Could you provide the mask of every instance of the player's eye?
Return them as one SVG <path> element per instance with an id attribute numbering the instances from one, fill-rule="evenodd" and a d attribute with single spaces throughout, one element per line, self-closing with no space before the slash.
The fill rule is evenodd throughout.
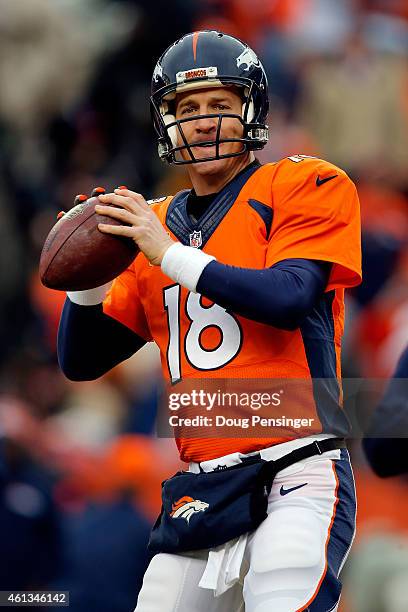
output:
<path id="1" fill-rule="evenodd" d="M 224 111 L 229 109 L 230 107 L 226 105 L 222 104 L 214 104 L 213 108 L 218 110 L 220 111 Z"/>
<path id="2" fill-rule="evenodd" d="M 186 106 L 181 110 L 181 114 L 183 115 L 190 114 L 196 111 L 196 107 L 195 107 L 191 105 L 190 106 Z"/>

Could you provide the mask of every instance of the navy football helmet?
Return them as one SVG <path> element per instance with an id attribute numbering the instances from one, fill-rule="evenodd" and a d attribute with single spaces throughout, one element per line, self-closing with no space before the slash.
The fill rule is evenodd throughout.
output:
<path id="1" fill-rule="evenodd" d="M 158 136 L 158 152 L 161 159 L 169 163 L 184 164 L 208 161 L 241 155 L 249 150 L 263 149 L 268 139 L 268 128 L 265 123 L 269 107 L 267 83 L 267 79 L 264 68 L 253 50 L 235 37 L 216 31 L 207 30 L 186 34 L 167 49 L 156 64 L 152 79 L 151 112 L 154 126 Z M 240 89 L 243 101 L 242 115 L 227 113 L 201 115 L 175 120 L 175 99 L 177 94 L 185 91 L 225 86 L 234 86 Z M 215 140 L 197 143 L 188 143 L 184 135 L 183 124 L 189 120 L 218 117 L 218 123 Z M 243 134 L 241 138 L 220 139 L 222 117 L 237 118 L 243 126 Z M 191 146 L 216 146 L 215 156 L 196 159 Z M 219 148 L 222 142 L 239 142 L 243 147 L 237 152 L 221 155 Z M 188 159 L 183 159 L 181 153 L 185 149 L 189 154 Z M 182 145 L 178 144 L 178 133 L 183 141 Z"/>

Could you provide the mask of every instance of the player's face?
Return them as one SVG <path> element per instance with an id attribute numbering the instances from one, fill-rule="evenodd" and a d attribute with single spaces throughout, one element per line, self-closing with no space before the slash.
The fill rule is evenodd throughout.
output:
<path id="1" fill-rule="evenodd" d="M 194 119 L 195 116 L 213 114 L 233 114 L 242 116 L 242 109 L 243 101 L 236 88 L 230 87 L 225 87 L 186 92 L 178 95 L 176 101 L 176 119 L 192 119 L 181 124 L 184 135 L 192 150 L 194 157 L 198 160 L 216 155 L 216 145 L 207 147 L 193 146 L 202 142 L 215 140 L 219 121 L 218 117 Z M 202 175 L 222 172 L 234 164 L 241 165 L 241 157 L 236 157 L 192 164 L 189 169 Z M 221 124 L 220 139 L 231 138 L 241 138 L 243 134 L 243 125 L 239 120 L 229 117 L 224 117 Z M 229 142 L 220 144 L 219 155 L 240 152 L 243 147 L 242 143 L 236 142 Z M 183 149 L 181 153 L 182 157 L 187 160 L 191 159 L 188 149 Z M 185 144 L 179 132 L 178 137 L 178 145 Z"/>

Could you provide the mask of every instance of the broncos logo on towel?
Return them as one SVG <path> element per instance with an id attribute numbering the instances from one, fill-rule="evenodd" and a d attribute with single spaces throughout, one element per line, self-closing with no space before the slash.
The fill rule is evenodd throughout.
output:
<path id="1" fill-rule="evenodd" d="M 172 504 L 172 511 L 169 515 L 173 518 L 183 518 L 189 523 L 191 516 L 196 513 L 203 512 L 209 507 L 208 503 L 196 500 L 189 496 L 184 496 Z"/>

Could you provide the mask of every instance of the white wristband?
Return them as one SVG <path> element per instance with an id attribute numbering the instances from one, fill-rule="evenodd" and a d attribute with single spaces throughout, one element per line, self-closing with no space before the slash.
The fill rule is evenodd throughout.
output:
<path id="1" fill-rule="evenodd" d="M 106 295 L 112 284 L 112 281 L 103 285 L 92 289 L 80 291 L 71 291 L 66 293 L 71 302 L 79 305 L 86 306 L 90 306 L 99 304 L 103 302 L 106 296 Z"/>
<path id="2" fill-rule="evenodd" d="M 199 279 L 204 269 L 215 257 L 207 254 L 202 251 L 192 247 L 185 246 L 176 241 L 166 252 L 161 263 L 161 268 L 164 274 L 189 290 L 196 293 L 196 287 Z"/>

